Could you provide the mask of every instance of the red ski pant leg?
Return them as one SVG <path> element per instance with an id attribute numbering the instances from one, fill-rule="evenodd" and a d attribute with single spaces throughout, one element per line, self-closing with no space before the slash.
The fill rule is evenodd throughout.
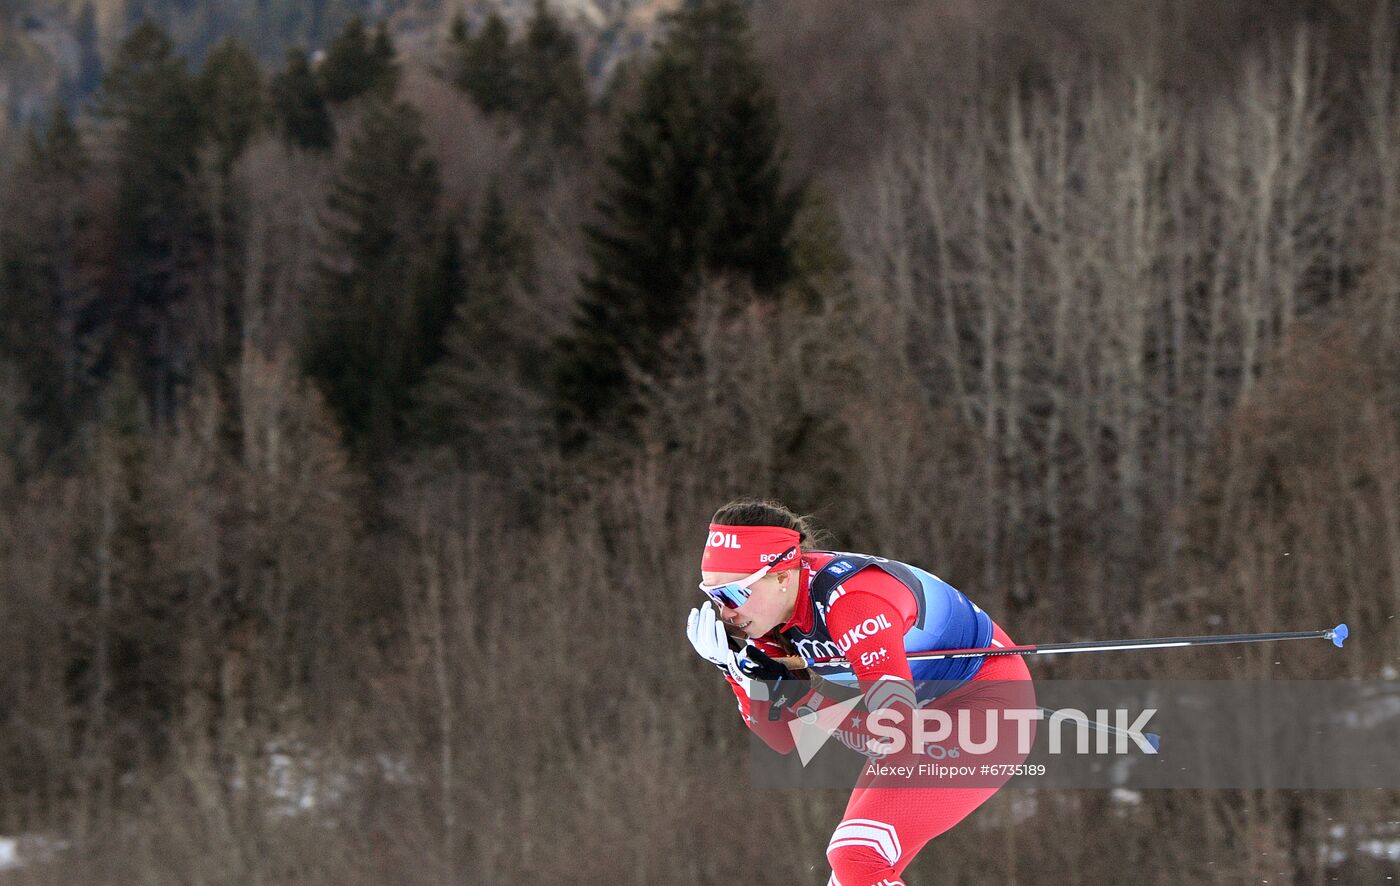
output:
<path id="1" fill-rule="evenodd" d="M 905 786 L 881 787 L 879 776 L 863 776 L 852 794 L 841 823 L 833 833 L 826 853 L 833 872 L 828 883 L 837 886 L 898 886 L 903 871 L 927 842 L 953 827 L 994 794 L 1006 779 L 992 785 L 966 788 Z M 964 700 L 958 703 L 970 707 L 1003 705 L 1020 707 L 1035 704 L 1028 668 L 1019 656 L 988 658 L 974 679 L 964 686 Z M 1000 752 L 995 762 L 1019 762 L 1025 755 Z M 1015 645 L 999 627 L 994 628 L 994 640 L 1003 645 Z M 990 692 L 980 693 L 976 681 L 998 681 Z M 999 681 L 1026 681 L 1024 688 Z"/>
<path id="2" fill-rule="evenodd" d="M 901 876 L 907 866 L 928 841 L 951 828 L 994 794 L 998 788 L 868 788 L 858 788 L 853 795 L 842 821 L 833 833 L 827 852 L 833 881 L 841 886 L 890 886 L 903 883 Z"/>

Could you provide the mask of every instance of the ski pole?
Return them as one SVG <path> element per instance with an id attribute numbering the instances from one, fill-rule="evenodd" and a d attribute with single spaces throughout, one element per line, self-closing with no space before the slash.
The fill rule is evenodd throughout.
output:
<path id="1" fill-rule="evenodd" d="M 1130 731 L 1121 729 L 1111 724 L 1081 716 L 1072 717 L 1076 722 L 1082 722 L 1089 728 L 1104 732 L 1110 735 L 1133 738 L 1134 734 Z M 1161 743 L 1160 734 L 1148 732 L 1142 735 L 1154 751 L 1160 751 Z M 1038 705 L 1037 710 L 1042 714 L 1043 718 L 1049 720 L 1061 712 L 1054 709 Z"/>
<path id="2" fill-rule="evenodd" d="M 1004 655 L 1043 655 L 1123 650 L 1169 648 L 1302 639 L 1327 639 L 1340 648 L 1349 635 L 1349 629 L 1343 622 L 1333 628 L 1315 631 L 1282 632 L 1101 641 L 1085 641 L 1038 645 L 998 646 L 951 650 L 916 651 L 906 653 L 908 660 L 935 660 Z M 850 663 L 844 656 L 824 656 L 804 659 L 807 666 Z"/>

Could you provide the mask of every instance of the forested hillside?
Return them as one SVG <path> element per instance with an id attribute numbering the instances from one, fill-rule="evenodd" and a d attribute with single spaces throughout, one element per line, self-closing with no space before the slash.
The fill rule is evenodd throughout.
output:
<path id="1" fill-rule="evenodd" d="M 264 63 L 277 64 L 292 47 L 301 47 L 313 55 L 323 51 L 353 17 L 385 22 L 402 53 L 427 62 L 457 17 L 476 27 L 494 13 L 517 29 L 532 16 L 536 0 L 203 0 L 8 0 L 0 6 L 0 136 L 12 137 L 16 129 L 42 118 L 55 98 L 73 110 L 91 97 L 100 82 L 105 62 L 131 29 L 146 19 L 159 25 L 172 39 L 178 52 L 197 66 L 222 39 L 236 38 Z M 599 87 L 611 76 L 614 67 L 644 47 L 656 32 L 658 16 L 677 7 L 679 0 L 551 0 L 551 8 L 579 39 L 585 71 Z"/>
<path id="2" fill-rule="evenodd" d="M 735 494 L 773 495 L 817 517 L 837 547 L 894 556 L 935 569 L 1024 642 L 1323 628 L 1346 620 L 1356 637 L 1343 658 L 1329 648 L 1167 651 L 1032 664 L 1035 677 L 1397 679 L 1400 660 L 1400 21 L 1390 3 L 1117 3 L 780 0 L 653 4 L 451 5 L 395 2 L 61 4 L 0 2 L 0 81 L 10 107 L 0 150 L 0 834 L 24 838 L 0 883 L 412 883 L 822 881 L 822 849 L 846 798 L 833 792 L 752 793 L 740 766 L 746 737 L 727 688 L 684 642 L 706 519 Z M 1149 791 L 1128 802 L 1104 792 L 1005 792 L 919 857 L 910 882 L 1067 883 L 1374 883 L 1395 865 L 1396 793 Z M 742 815 L 786 828 L 713 829 Z"/>

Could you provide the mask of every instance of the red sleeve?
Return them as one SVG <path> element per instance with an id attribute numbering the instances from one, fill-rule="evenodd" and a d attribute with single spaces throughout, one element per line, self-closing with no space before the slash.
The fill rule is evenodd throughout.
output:
<path id="1" fill-rule="evenodd" d="M 872 567 L 862 571 L 843 584 L 843 590 L 833 597 L 827 616 L 827 625 L 838 648 L 850 663 L 865 695 L 865 707 L 871 712 L 896 706 L 912 709 L 917 707 L 910 666 L 904 650 L 904 635 L 916 616 L 916 604 L 909 590 L 895 578 Z"/>
<path id="2" fill-rule="evenodd" d="M 725 678 L 736 698 L 739 711 L 746 725 L 775 751 L 784 754 L 790 753 L 794 747 L 793 738 L 786 722 L 792 718 L 790 712 L 784 710 L 782 719 L 774 721 L 768 719 L 768 705 L 766 701 L 753 701 L 744 691 L 736 680 L 725 673 Z M 753 642 L 766 653 L 775 657 L 779 657 L 787 654 L 781 647 L 774 643 L 760 639 Z"/>
<path id="3" fill-rule="evenodd" d="M 783 754 L 789 754 L 794 748 L 793 736 L 787 724 L 791 717 L 791 711 L 783 711 L 781 719 L 774 721 L 768 720 L 768 702 L 755 702 L 747 695 L 733 678 L 726 675 L 725 677 L 736 697 L 741 715 L 746 725 L 776 752 Z"/>
<path id="4" fill-rule="evenodd" d="M 903 646 L 904 635 L 917 617 L 917 604 L 911 592 L 898 579 L 873 566 L 862 570 L 847 580 L 831 598 L 827 615 L 827 627 L 841 654 L 849 660 L 858 679 L 863 682 L 891 676 L 909 680 L 912 676 Z"/>
<path id="5" fill-rule="evenodd" d="M 794 716 L 794 709 L 800 707 L 805 703 L 814 703 L 810 692 L 781 712 L 777 720 L 769 720 L 769 703 L 764 700 L 755 701 L 748 696 L 734 679 L 726 674 L 725 678 L 735 695 L 740 713 L 747 726 L 775 751 L 784 754 L 790 753 L 795 747 L 792 731 L 789 725 Z M 766 653 L 776 658 L 785 656 L 789 653 L 781 645 L 758 638 L 754 643 Z M 822 696 L 816 708 L 821 709 L 837 703 L 839 699 Z"/>

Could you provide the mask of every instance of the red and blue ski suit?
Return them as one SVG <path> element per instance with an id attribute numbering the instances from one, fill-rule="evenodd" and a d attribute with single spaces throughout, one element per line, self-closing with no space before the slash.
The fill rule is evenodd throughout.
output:
<path id="1" fill-rule="evenodd" d="M 862 717 L 880 709 L 895 711 L 933 703 L 978 711 L 1034 707 L 1034 692 L 1027 666 L 1019 655 L 910 662 L 906 652 L 1015 645 L 1005 632 L 964 595 L 928 572 L 906 564 L 866 555 L 818 551 L 803 553 L 795 610 L 790 620 L 773 631 L 807 659 L 843 655 L 849 665 L 813 667 L 824 678 L 859 682 L 865 701 L 832 735 L 856 751 L 872 757 Z M 896 886 L 910 861 L 928 841 L 954 826 L 995 793 L 1008 777 L 978 779 L 976 787 L 894 784 L 866 768 L 827 847 L 832 883 L 841 886 Z M 746 724 L 777 752 L 790 753 L 795 745 L 788 724 L 794 708 L 829 703 L 813 692 L 770 722 L 766 702 L 754 701 L 730 678 Z M 999 743 L 994 758 L 997 763 L 1020 763 L 1024 756 Z M 755 642 L 774 656 L 788 654 L 785 646 L 770 635 Z"/>

